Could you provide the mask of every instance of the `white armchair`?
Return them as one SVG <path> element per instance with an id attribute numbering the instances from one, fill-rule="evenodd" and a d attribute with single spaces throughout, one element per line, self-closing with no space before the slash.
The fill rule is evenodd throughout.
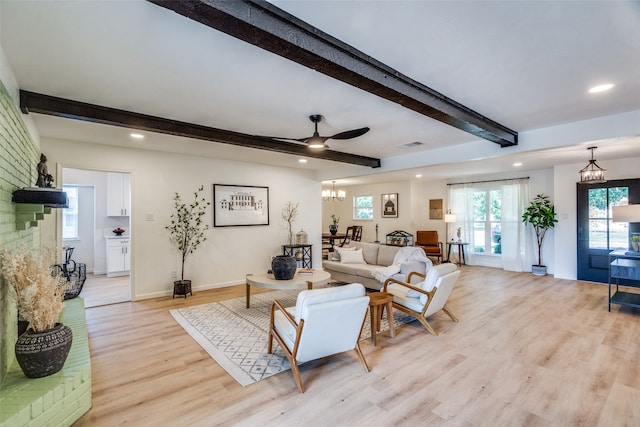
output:
<path id="1" fill-rule="evenodd" d="M 431 267 L 426 275 L 415 272 L 410 273 L 408 277 L 408 283 L 391 278 L 385 281 L 383 291 L 393 295 L 393 307 L 418 319 L 432 335 L 437 335 L 436 331 L 430 326 L 426 319 L 432 315 L 442 310 L 454 321 L 459 321 L 446 304 L 460 273 L 455 264 L 445 263 Z M 413 283 L 416 276 L 425 280 L 418 283 Z"/>
<path id="2" fill-rule="evenodd" d="M 272 304 L 268 342 L 268 353 L 272 353 L 272 344 L 274 338 L 282 348 L 290 363 L 294 378 L 300 392 L 304 391 L 298 368 L 298 364 L 354 349 L 365 370 L 370 371 L 359 345 L 359 338 L 364 322 L 370 298 L 366 296 L 363 284 L 356 283 L 343 286 L 303 291 L 298 295 L 295 307 L 286 308 L 277 300 Z"/>

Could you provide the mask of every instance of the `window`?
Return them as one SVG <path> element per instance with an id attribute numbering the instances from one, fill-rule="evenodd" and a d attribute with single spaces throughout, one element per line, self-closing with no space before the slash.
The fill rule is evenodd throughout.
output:
<path id="1" fill-rule="evenodd" d="M 63 186 L 63 189 L 66 193 L 69 200 L 69 208 L 64 208 L 63 211 L 62 225 L 63 231 L 63 239 L 78 239 L 78 186 Z"/>
<path id="2" fill-rule="evenodd" d="M 353 196 L 353 209 L 354 207 L 353 216 L 354 220 L 373 220 L 373 196 Z"/>
<path id="3" fill-rule="evenodd" d="M 589 248 L 594 249 L 606 249 L 610 250 L 624 248 L 628 248 L 628 223 L 613 223 L 611 206 L 626 205 L 628 200 L 628 187 L 611 187 L 609 188 L 599 188 L 589 189 L 588 193 L 589 213 Z"/>
<path id="4" fill-rule="evenodd" d="M 490 190 L 473 190 L 473 197 L 474 202 L 473 209 L 474 215 L 473 219 L 474 247 L 474 251 L 478 253 L 482 253 L 501 254 L 501 211 L 502 195 L 500 189 L 492 189 Z"/>

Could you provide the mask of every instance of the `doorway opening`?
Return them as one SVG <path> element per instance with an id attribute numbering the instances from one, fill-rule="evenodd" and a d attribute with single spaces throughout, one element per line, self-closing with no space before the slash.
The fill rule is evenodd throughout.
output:
<path id="1" fill-rule="evenodd" d="M 67 168 L 62 168 L 63 188 L 68 189 L 69 201 L 69 209 L 63 209 L 62 232 L 63 246 L 74 246 L 73 258 L 76 263 L 84 263 L 87 267 L 87 278 L 80 294 L 87 308 L 104 305 L 131 301 L 132 289 L 131 272 L 131 235 L 130 173 L 114 172 Z"/>

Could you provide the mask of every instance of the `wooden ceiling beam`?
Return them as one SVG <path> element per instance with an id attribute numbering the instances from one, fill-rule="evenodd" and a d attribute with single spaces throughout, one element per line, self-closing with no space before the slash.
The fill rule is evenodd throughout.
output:
<path id="1" fill-rule="evenodd" d="M 376 95 L 451 126 L 496 143 L 503 147 L 517 145 L 518 133 L 494 121 L 385 65 L 351 46 L 329 35 L 265 1 L 259 0 L 147 0 L 155 4 L 285 58 Z"/>
<path id="2" fill-rule="evenodd" d="M 234 145 L 244 147 L 271 151 L 376 168 L 381 166 L 380 159 L 329 150 L 321 151 L 314 151 L 302 144 L 290 143 L 270 138 L 251 135 L 194 124 L 107 107 L 26 91 L 20 89 L 20 108 L 23 113 L 37 113 L 90 122 L 153 132 L 171 135 Z"/>

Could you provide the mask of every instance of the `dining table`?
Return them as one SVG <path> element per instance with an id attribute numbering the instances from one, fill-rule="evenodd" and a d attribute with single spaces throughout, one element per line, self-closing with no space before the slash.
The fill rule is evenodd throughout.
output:
<path id="1" fill-rule="evenodd" d="M 327 233 L 322 233 L 322 241 L 323 243 L 328 242 L 332 248 L 329 250 L 333 251 L 336 239 L 340 241 L 341 241 L 346 237 L 346 233 L 342 232 L 343 233 L 339 232 L 335 234 Z"/>

